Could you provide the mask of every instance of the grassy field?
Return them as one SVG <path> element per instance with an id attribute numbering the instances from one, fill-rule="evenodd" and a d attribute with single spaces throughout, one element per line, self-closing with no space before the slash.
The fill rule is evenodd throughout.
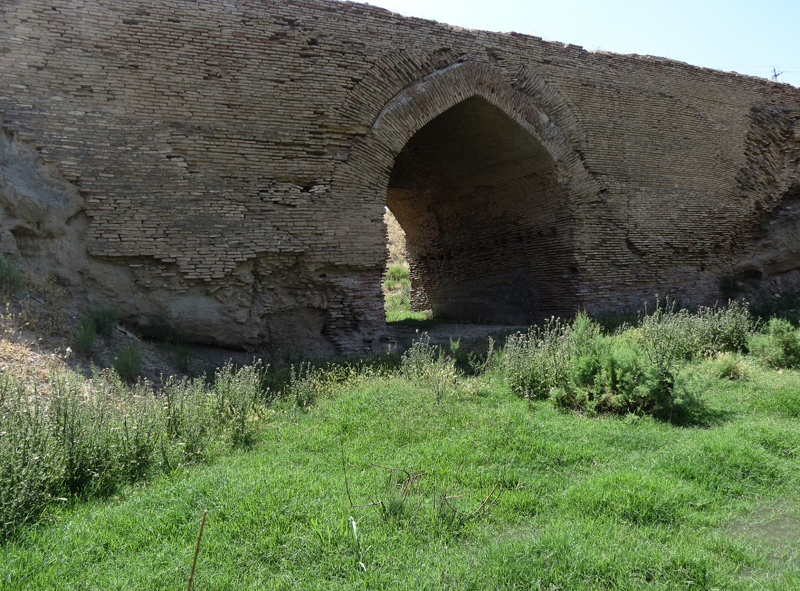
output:
<path id="1" fill-rule="evenodd" d="M 195 589 L 799 589 L 800 579 L 800 372 L 766 364 L 765 358 L 725 352 L 701 356 L 679 366 L 679 382 L 694 393 L 694 404 L 678 421 L 637 413 L 569 410 L 558 396 L 541 399 L 514 393 L 504 362 L 473 358 L 471 366 L 452 352 L 424 348 L 424 342 L 396 366 L 391 360 L 308 370 L 285 386 L 286 395 L 253 407 L 247 417 L 248 445 L 231 445 L 230 429 L 214 429 L 204 462 L 155 468 L 148 479 L 119 487 L 102 498 L 49 503 L 37 523 L 18 527 L 0 549 L 0 589 L 177 589 L 186 586 L 201 515 L 209 509 L 195 576 Z"/>
<path id="2" fill-rule="evenodd" d="M 152 358 L 156 349 L 115 329 L 110 310 L 86 310 L 71 341 L 84 347 L 81 363 L 69 365 L 70 355 L 37 351 L 23 329 L 33 325 L 65 332 L 54 284 L 0 318 L 0 590 L 61 589 L 178 589 L 187 586 L 201 517 L 208 509 L 193 589 L 632 589 L 800 589 L 800 342 L 793 305 L 767 311 L 758 323 L 744 304 L 688 312 L 665 301 L 647 313 L 593 320 L 582 313 L 569 321 L 554 319 L 499 342 L 452 342 L 434 347 L 423 332 L 407 352 L 270 367 L 261 364 L 223 367 L 190 380 L 133 381 L 142 369 L 119 362 L 130 343 Z M 0 268 L 0 284 L 13 299 L 22 287 L 14 267 Z M 177 356 L 181 342 L 167 329 L 163 354 Z M 117 351 L 113 365 L 86 370 L 107 351 Z"/>

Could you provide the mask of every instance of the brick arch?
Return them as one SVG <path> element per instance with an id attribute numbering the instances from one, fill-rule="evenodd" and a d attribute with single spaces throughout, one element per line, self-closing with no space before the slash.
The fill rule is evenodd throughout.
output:
<path id="1" fill-rule="evenodd" d="M 470 206 L 453 204 L 450 212 L 434 212 L 424 221 L 413 217 L 412 209 L 431 209 L 431 202 L 421 202 L 395 213 L 411 239 L 420 238 L 412 256 L 412 280 L 416 280 L 415 300 L 419 307 L 431 306 L 437 312 L 473 321 L 528 322 L 542 315 L 570 311 L 576 307 L 575 282 L 577 271 L 569 228 L 574 227 L 574 205 L 598 191 L 577 150 L 582 140 L 568 106 L 558 102 L 559 96 L 541 83 L 531 85 L 529 77 L 524 88 L 535 92 L 528 94 L 509 83 L 496 66 L 468 62 L 452 64 L 425 76 L 393 96 L 376 115 L 366 135 L 355 140 L 346 161 L 337 168 L 330 191 L 355 208 L 364 208 L 377 227 L 383 205 L 390 202 L 390 209 L 411 196 L 404 184 L 420 182 L 395 178 L 417 174 L 397 171 L 401 161 L 408 170 L 416 166 L 402 150 L 430 131 L 430 125 L 444 125 L 442 133 L 456 132 L 467 120 L 483 122 L 492 138 L 483 149 L 503 148 L 503 141 L 491 128 L 503 128 L 514 139 L 507 149 L 522 149 L 541 162 L 519 178 L 494 178 L 485 186 L 477 181 L 460 196 Z M 470 219 L 474 227 L 494 229 L 480 237 L 480 253 L 493 252 L 494 259 L 475 252 L 478 269 L 460 271 L 454 260 L 471 248 L 460 242 L 459 234 L 470 233 Z M 365 266 L 383 266 L 384 249 L 376 248 Z M 434 230 L 429 225 L 439 219 L 460 219 Z M 446 239 L 434 243 L 431 234 L 446 235 Z M 500 267 L 510 267 L 504 275 L 497 273 Z M 354 245 L 365 237 L 353 236 Z M 477 151 L 468 157 L 479 158 Z M 452 208 L 465 207 L 461 213 Z M 483 190 L 485 198 L 476 197 Z"/>
<path id="2" fill-rule="evenodd" d="M 366 132 L 374 121 L 376 104 L 385 105 L 399 92 L 434 72 L 444 69 L 463 60 L 463 55 L 449 47 L 441 47 L 433 50 L 408 49 L 391 53 L 372 63 L 368 70 L 361 75 L 351 90 L 336 108 L 338 113 Z"/>

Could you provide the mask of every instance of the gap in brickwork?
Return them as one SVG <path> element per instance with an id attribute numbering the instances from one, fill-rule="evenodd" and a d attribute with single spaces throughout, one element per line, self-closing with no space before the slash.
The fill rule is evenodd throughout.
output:
<path id="1" fill-rule="evenodd" d="M 551 273 L 552 259 L 548 253 L 558 250 L 558 242 L 563 239 L 556 226 L 562 192 L 558 182 L 553 158 L 533 136 L 498 108 L 479 97 L 471 97 L 444 112 L 421 128 L 406 144 L 395 159 L 387 194 L 387 204 L 406 233 L 406 254 L 411 276 L 411 307 L 416 310 L 431 309 L 434 316 L 468 322 L 522 324 L 538 319 L 541 296 L 548 293 L 546 283 L 558 280 Z"/>
<path id="2" fill-rule="evenodd" d="M 430 310 L 412 310 L 410 301 L 411 287 L 410 266 L 406 246 L 406 235 L 393 213 L 386 206 L 384 216 L 384 222 L 386 227 L 388 255 L 382 284 L 387 322 L 395 322 L 407 320 L 420 320 L 430 318 L 431 314 Z"/>

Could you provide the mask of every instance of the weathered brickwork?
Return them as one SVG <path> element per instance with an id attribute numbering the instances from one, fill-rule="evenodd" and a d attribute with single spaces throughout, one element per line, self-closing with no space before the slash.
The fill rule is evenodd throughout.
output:
<path id="1" fill-rule="evenodd" d="M 384 324 L 380 283 L 386 252 L 382 210 L 388 204 L 408 234 L 415 304 L 468 321 L 527 322 L 549 314 L 634 308 L 658 292 L 705 305 L 720 300 L 732 277 L 749 290 L 799 287 L 800 89 L 657 58 L 597 53 L 533 37 L 468 30 L 400 16 L 370 6 L 326 0 L 5 0 L 0 7 L 0 105 L 3 132 L 0 159 L 4 214 L 0 247 L 40 273 L 57 273 L 85 300 L 113 303 L 137 323 L 162 312 L 203 340 L 238 346 L 297 344 L 324 352 L 376 346 Z"/>

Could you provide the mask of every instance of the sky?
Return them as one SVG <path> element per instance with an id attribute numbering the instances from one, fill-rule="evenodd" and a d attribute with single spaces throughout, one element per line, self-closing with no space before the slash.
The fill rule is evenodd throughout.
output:
<path id="1" fill-rule="evenodd" d="M 778 73 L 777 81 L 800 86 L 800 0 L 479 0 L 370 0 L 366 3 L 409 16 L 416 16 L 466 28 L 529 34 L 549 40 L 580 45 L 585 49 L 666 57 L 695 65 L 772 79 L 774 72 Z"/>

